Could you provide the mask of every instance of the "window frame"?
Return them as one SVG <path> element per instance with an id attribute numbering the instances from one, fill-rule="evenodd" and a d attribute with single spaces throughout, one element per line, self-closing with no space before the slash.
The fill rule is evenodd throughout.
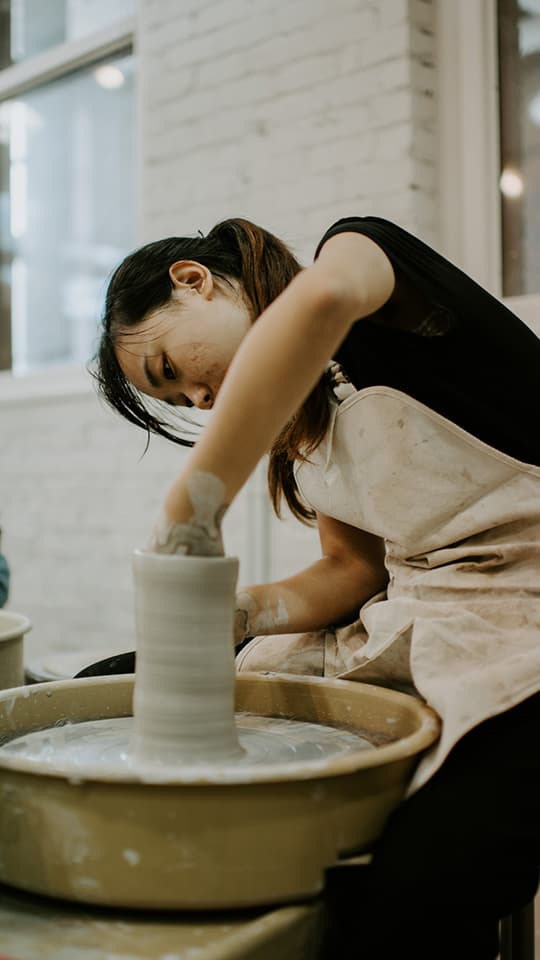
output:
<path id="1" fill-rule="evenodd" d="M 0 69 L 0 103 L 9 100 L 38 87 L 100 61 L 136 48 L 137 16 L 131 16 L 117 21 L 109 26 L 86 36 L 60 44 L 16 64 Z M 94 391 L 92 379 L 85 369 L 76 364 L 67 364 L 60 367 L 49 366 L 42 369 L 18 374 L 11 370 L 0 371 L 0 403 L 72 395 L 89 394 Z M 136 182 L 139 183 L 139 170 L 136 170 Z M 140 108 L 137 102 L 135 108 L 137 116 Z"/>
<path id="2" fill-rule="evenodd" d="M 498 57 L 496 0 L 452 0 L 434 0 L 436 11 L 436 51 L 439 117 L 439 214 L 441 251 L 507 305 L 540 335 L 540 294 L 502 298 L 502 238 L 499 196 L 500 152 Z"/>

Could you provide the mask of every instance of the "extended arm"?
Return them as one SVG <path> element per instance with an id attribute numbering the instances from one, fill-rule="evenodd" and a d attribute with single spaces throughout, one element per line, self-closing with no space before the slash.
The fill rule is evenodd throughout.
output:
<path id="1" fill-rule="evenodd" d="M 323 557 L 303 571 L 282 581 L 245 588 L 237 594 L 237 642 L 248 636 L 304 632 L 321 629 L 356 617 L 361 604 L 383 588 L 388 580 L 384 562 L 384 544 L 379 538 L 334 519 L 318 515 L 318 519 Z"/>
<path id="2" fill-rule="evenodd" d="M 198 510 L 216 515 L 228 506 L 281 429 L 302 403 L 321 375 L 326 365 L 355 321 L 374 312 L 390 297 L 394 286 L 394 274 L 390 262 L 382 250 L 367 237 L 353 233 L 336 235 L 325 244 L 316 263 L 300 273 L 258 319 L 243 341 L 228 370 L 215 404 L 210 424 L 192 452 L 186 466 L 169 491 L 164 506 L 165 524 L 201 523 L 207 526 L 208 516 L 200 521 Z M 207 480 L 204 502 L 195 505 L 196 493 Z"/>

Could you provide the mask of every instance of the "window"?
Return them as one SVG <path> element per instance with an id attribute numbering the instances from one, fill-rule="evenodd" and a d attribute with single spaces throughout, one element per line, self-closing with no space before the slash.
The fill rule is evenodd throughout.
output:
<path id="1" fill-rule="evenodd" d="M 540 293 L 540 0 L 498 0 L 498 33 L 500 96 L 500 108 L 502 239 L 503 295 L 508 296 Z"/>
<path id="2" fill-rule="evenodd" d="M 84 364 L 93 353 L 108 274 L 135 242 L 135 183 L 134 60 L 125 26 L 85 37 L 82 47 L 80 37 L 105 26 L 112 13 L 125 12 L 131 3 L 106 4 L 100 0 L 14 0 L 1 8 L 5 24 L 9 5 L 11 46 L 0 50 L 4 68 L 0 73 L 0 368 L 22 373 L 52 366 Z M 37 54 L 56 43 L 55 49 Z"/>
<path id="3" fill-rule="evenodd" d="M 25 60 L 52 47 L 92 34 L 124 18 L 132 15 L 134 11 L 134 0 L 49 0 L 0 0 L 0 69 Z"/>
<path id="4" fill-rule="evenodd" d="M 503 298 L 518 315 L 540 334 L 540 125 L 540 0 L 453 0 L 434 0 L 437 8 L 437 55 L 439 90 L 440 174 L 440 219 L 442 251 L 496 295 Z"/>

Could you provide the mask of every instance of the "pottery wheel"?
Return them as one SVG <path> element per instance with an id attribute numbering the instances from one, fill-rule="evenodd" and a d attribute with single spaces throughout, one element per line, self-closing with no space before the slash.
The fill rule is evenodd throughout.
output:
<path id="1" fill-rule="evenodd" d="M 403 797 L 421 753 L 437 739 L 439 725 L 432 711 L 410 696 L 366 684 L 246 673 L 236 679 L 236 711 L 257 717 L 293 720 L 329 727 L 382 743 L 374 749 L 361 748 L 319 761 L 277 766 L 256 763 L 259 773 L 242 782 L 211 782 L 202 770 L 188 784 L 172 773 L 167 782 L 145 782 L 127 777 L 118 766 L 99 774 L 67 776 L 47 770 L 29 771 L 21 757 L 0 752 L 0 881 L 31 892 L 96 904 L 133 908 L 197 910 L 239 908 L 293 901 L 318 893 L 324 885 L 324 872 L 341 854 L 368 849 L 380 832 L 389 813 Z M 56 727 L 62 734 L 84 722 L 132 717 L 133 676 L 57 681 L 0 692 L 0 740 L 10 741 Z"/>

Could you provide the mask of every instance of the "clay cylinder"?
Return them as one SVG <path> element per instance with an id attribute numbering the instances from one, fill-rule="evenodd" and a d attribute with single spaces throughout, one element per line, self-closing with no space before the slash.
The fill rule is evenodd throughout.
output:
<path id="1" fill-rule="evenodd" d="M 235 671 L 233 629 L 238 562 L 236 558 L 180 556 L 135 551 L 134 561 L 137 656 L 134 701 L 134 738 L 132 750 L 136 761 L 149 765 L 178 765 L 222 761 L 241 753 L 234 720 Z"/>

